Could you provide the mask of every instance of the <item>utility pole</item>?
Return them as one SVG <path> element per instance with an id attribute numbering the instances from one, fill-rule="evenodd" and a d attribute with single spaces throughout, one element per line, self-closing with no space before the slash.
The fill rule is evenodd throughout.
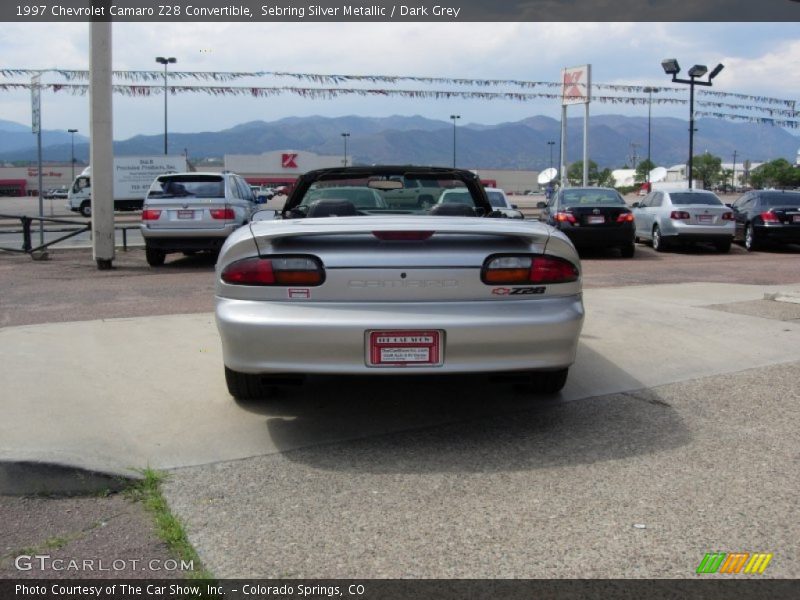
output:
<path id="1" fill-rule="evenodd" d="M 736 176 L 735 178 L 736 171 L 736 167 L 737 151 L 735 150 L 734 149 L 733 156 L 732 180 L 731 184 L 732 184 L 733 191 L 735 192 L 736 188 Z"/>

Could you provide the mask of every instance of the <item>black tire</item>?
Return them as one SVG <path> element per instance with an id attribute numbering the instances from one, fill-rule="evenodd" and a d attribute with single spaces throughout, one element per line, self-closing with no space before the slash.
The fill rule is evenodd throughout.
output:
<path id="1" fill-rule="evenodd" d="M 652 236 L 652 241 L 653 249 L 658 252 L 662 252 L 666 251 L 666 243 L 661 235 L 660 228 L 656 225 L 653 229 Z"/>
<path id="2" fill-rule="evenodd" d="M 166 255 L 165 251 L 157 248 L 147 246 L 145 247 L 146 257 L 147 263 L 152 267 L 156 267 L 164 265 Z"/>
<path id="3" fill-rule="evenodd" d="M 91 217 L 91 202 L 87 200 L 87 201 L 82 202 L 80 206 L 80 212 L 82 216 L 87 217 Z"/>
<path id="4" fill-rule="evenodd" d="M 630 244 L 620 247 L 621 257 L 624 258 L 633 258 L 635 253 L 635 243 L 631 242 Z"/>
<path id="5" fill-rule="evenodd" d="M 565 385 L 568 375 L 569 368 L 565 368 L 556 371 L 538 372 L 531 373 L 531 381 L 532 391 L 537 394 L 554 394 L 559 392 Z"/>
<path id="6" fill-rule="evenodd" d="M 228 390 L 232 397 L 241 400 L 256 400 L 268 397 L 271 385 L 265 385 L 262 376 L 238 372 L 225 367 L 225 377 Z"/>
<path id="7" fill-rule="evenodd" d="M 731 240 L 727 240 L 723 241 L 718 241 L 714 243 L 715 247 L 719 253 L 729 253 L 731 246 Z"/>
<path id="8" fill-rule="evenodd" d="M 759 249 L 760 245 L 756 237 L 755 231 L 751 223 L 747 223 L 744 236 L 744 245 L 745 249 L 749 252 L 755 251 Z"/>

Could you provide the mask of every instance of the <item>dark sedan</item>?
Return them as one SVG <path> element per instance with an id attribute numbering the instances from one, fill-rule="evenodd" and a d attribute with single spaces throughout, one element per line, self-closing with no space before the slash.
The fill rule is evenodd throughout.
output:
<path id="1" fill-rule="evenodd" d="M 757 190 L 746 193 L 732 205 L 735 223 L 735 240 L 742 242 L 748 251 L 756 250 L 770 243 L 791 243 L 800 244 L 800 191 L 766 190 Z"/>
<path id="2" fill-rule="evenodd" d="M 635 233 L 633 214 L 617 191 L 611 188 L 587 187 L 585 188 L 568 188 L 562 189 L 552 197 L 543 210 L 540 219 L 557 228 L 567 235 L 577 248 L 619 247 L 622 257 L 632 258 L 635 251 L 634 237 Z"/>

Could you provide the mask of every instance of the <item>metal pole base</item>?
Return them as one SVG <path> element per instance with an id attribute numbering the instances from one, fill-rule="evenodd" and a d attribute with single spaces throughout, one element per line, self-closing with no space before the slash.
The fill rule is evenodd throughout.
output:
<path id="1" fill-rule="evenodd" d="M 111 259 L 96 259 L 97 266 L 98 270 L 111 270 L 113 267 Z"/>

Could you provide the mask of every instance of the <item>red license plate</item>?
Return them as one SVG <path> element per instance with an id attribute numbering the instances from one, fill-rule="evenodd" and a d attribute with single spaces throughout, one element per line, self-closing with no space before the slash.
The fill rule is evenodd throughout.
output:
<path id="1" fill-rule="evenodd" d="M 442 334 L 441 330 L 383 330 L 367 332 L 367 366 L 377 367 L 437 366 L 443 364 L 441 346 Z"/>
<path id="2" fill-rule="evenodd" d="M 178 210 L 177 213 L 177 217 L 180 219 L 193 219 L 194 217 L 194 210 Z"/>
<path id="3" fill-rule="evenodd" d="M 603 224 L 605 221 L 605 217 L 602 215 L 598 216 L 588 216 L 587 220 L 588 224 Z"/>

